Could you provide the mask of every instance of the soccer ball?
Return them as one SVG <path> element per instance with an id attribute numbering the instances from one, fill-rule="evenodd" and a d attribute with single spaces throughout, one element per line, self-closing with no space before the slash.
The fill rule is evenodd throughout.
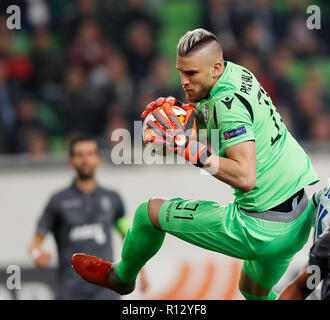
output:
<path id="1" fill-rule="evenodd" d="M 159 123 L 154 117 L 151 112 L 144 120 L 142 130 L 143 140 L 147 147 L 157 154 L 162 155 L 166 155 L 166 150 L 163 146 L 156 143 L 152 142 L 151 137 L 153 136 L 152 129 L 151 129 L 147 126 L 147 122 L 150 120 L 154 121 L 156 124 L 160 124 Z M 185 122 L 186 118 L 186 111 L 183 109 L 177 106 L 171 106 L 174 112 L 177 116 L 179 120 L 182 124 Z M 162 107 L 159 107 L 159 111 L 166 117 L 166 115 Z"/>

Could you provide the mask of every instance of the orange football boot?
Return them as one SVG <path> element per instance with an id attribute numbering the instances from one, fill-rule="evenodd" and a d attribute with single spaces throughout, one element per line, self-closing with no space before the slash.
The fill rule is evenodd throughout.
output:
<path id="1" fill-rule="evenodd" d="M 110 289 L 122 295 L 130 294 L 135 288 L 135 281 L 129 282 L 124 282 L 119 279 L 115 271 L 115 264 L 87 254 L 77 253 L 72 256 L 72 265 L 75 270 L 82 278 L 88 282 Z"/>

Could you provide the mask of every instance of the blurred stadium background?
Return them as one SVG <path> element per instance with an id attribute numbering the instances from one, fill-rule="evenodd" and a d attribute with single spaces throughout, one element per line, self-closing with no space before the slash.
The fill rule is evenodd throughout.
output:
<path id="1" fill-rule="evenodd" d="M 129 216 L 133 217 L 135 207 L 143 200 L 153 196 L 196 198 L 213 200 L 226 204 L 233 199 L 230 188 L 210 177 L 196 173 L 196 169 L 186 166 L 113 165 L 110 154 L 115 142 L 110 141 L 111 133 L 118 128 L 125 128 L 133 134 L 133 120 L 138 120 L 146 104 L 160 96 L 174 95 L 184 100 L 179 81 L 179 75 L 175 70 L 176 44 L 182 34 L 197 27 L 204 27 L 218 35 L 223 46 L 225 59 L 244 65 L 254 73 L 272 98 L 289 130 L 307 151 L 321 179 L 321 183 L 308 189 L 309 196 L 324 184 L 329 176 L 330 144 L 330 59 L 329 26 L 330 7 L 328 1 L 280 0 L 99 0 L 0 0 L 0 196 L 1 200 L 0 247 L 0 299 L 54 299 L 56 254 L 49 269 L 39 270 L 34 267 L 27 253 L 27 246 L 33 234 L 36 221 L 50 194 L 71 181 L 72 173 L 66 166 L 66 150 L 69 138 L 77 132 L 85 132 L 98 139 L 105 163 L 98 176 L 102 184 L 116 189 L 123 196 Z M 196 248 L 168 235 L 160 253 L 146 265 L 151 285 L 147 294 L 137 292 L 127 297 L 133 299 L 241 299 L 237 286 L 240 261 Z M 298 254 L 278 286 L 280 288 L 295 276 L 306 260 L 309 243 Z M 15 291 L 6 288 L 7 267 L 14 264 L 22 268 L 22 289 Z M 306 7 L 316 3 L 321 9 L 321 30 L 308 30 L 306 26 Z M 20 6 L 22 15 L 21 30 L 8 31 L 6 8 L 12 4 Z M 53 239 L 49 236 L 45 247 L 55 252 Z M 116 255 L 120 254 L 120 239 L 114 235 Z M 192 185 L 200 185 L 200 190 L 193 189 Z M 180 273 L 171 272 L 179 266 Z M 172 185 L 171 176 L 176 177 Z"/>

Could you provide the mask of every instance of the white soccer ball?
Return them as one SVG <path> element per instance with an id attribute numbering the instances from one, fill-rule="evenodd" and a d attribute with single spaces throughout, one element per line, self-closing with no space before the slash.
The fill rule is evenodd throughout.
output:
<path id="1" fill-rule="evenodd" d="M 156 124 L 160 124 L 159 123 L 154 117 L 151 112 L 144 120 L 142 130 L 143 140 L 147 147 L 157 154 L 162 155 L 166 155 L 166 149 L 163 148 L 163 146 L 158 144 L 154 142 L 150 142 L 150 137 L 154 136 L 152 129 L 151 129 L 147 126 L 147 122 L 150 120 L 154 121 Z M 171 106 L 171 107 L 181 123 L 184 123 L 186 119 L 186 111 L 183 109 L 177 106 Z M 166 115 L 162 107 L 158 107 L 159 111 L 166 117 Z"/>

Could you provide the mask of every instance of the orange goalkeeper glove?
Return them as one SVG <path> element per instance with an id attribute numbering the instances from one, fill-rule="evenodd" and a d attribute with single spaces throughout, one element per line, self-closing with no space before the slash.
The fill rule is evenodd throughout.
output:
<path id="1" fill-rule="evenodd" d="M 153 101 L 146 106 L 146 110 L 142 113 L 141 117 L 144 119 L 145 118 L 156 109 L 159 107 L 164 106 L 162 105 L 167 104 L 171 106 L 176 106 L 180 107 L 186 111 L 193 109 L 194 111 L 194 106 L 190 104 L 184 104 L 175 98 L 171 96 L 169 96 L 165 98 L 163 97 L 161 97 L 154 101 Z"/>
<path id="2" fill-rule="evenodd" d="M 155 136 L 154 142 L 158 144 L 165 145 L 168 150 L 181 156 L 194 165 L 198 167 L 203 167 L 205 160 L 212 154 L 207 150 L 207 146 L 197 140 L 197 134 L 196 117 L 193 105 L 181 105 L 180 107 L 188 110 L 186 116 L 185 122 L 182 125 L 169 104 L 165 103 L 162 107 L 166 115 L 165 117 L 156 107 L 151 113 L 160 124 L 158 124 L 150 119 L 146 125 L 153 130 L 154 138 Z"/>

